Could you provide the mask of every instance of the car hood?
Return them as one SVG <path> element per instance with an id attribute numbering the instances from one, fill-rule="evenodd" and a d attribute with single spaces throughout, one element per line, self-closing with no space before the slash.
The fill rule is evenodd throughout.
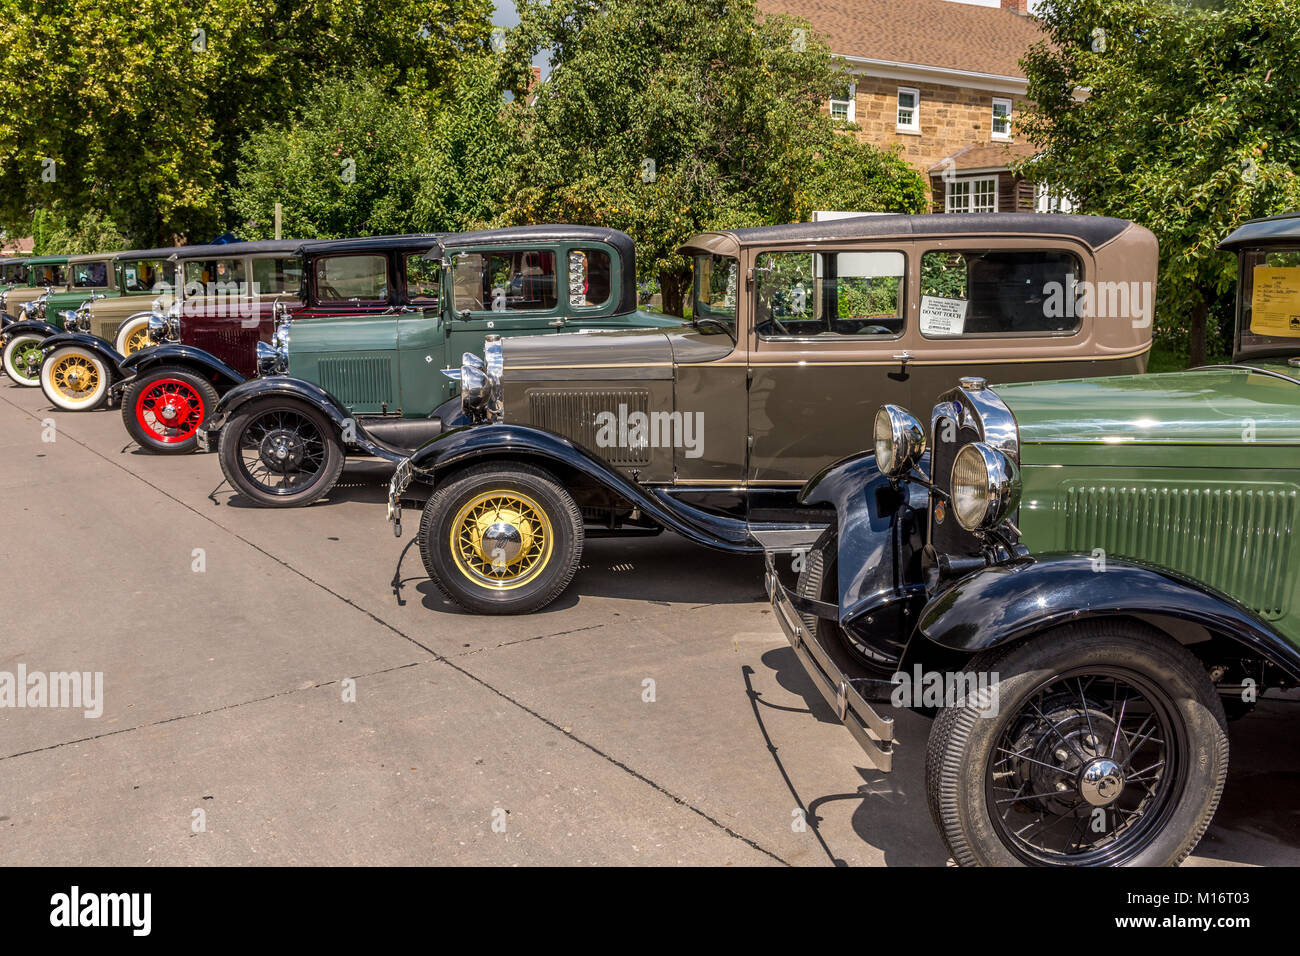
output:
<path id="1" fill-rule="evenodd" d="M 1022 444 L 1187 444 L 1192 445 L 1245 443 L 1300 444 L 1300 381 L 1279 377 L 1260 369 L 1221 367 L 1194 371 L 1001 385 L 992 387 L 1015 416 Z"/>
<path id="2" fill-rule="evenodd" d="M 525 375 L 531 379 L 542 377 L 564 377 L 568 372 L 578 369 L 598 369 L 621 370 L 651 377 L 671 377 L 673 365 L 684 362 L 700 362 L 718 359 L 730 353 L 735 348 L 730 338 L 722 333 L 697 330 L 685 324 L 659 330 L 649 329 L 578 332 L 506 338 L 502 344 L 506 377 Z"/>

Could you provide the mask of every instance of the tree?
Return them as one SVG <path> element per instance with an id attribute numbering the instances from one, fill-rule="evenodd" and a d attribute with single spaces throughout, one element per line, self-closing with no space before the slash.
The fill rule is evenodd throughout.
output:
<path id="1" fill-rule="evenodd" d="M 884 161 L 874 167 L 874 150 L 837 143 L 840 126 L 821 110 L 831 90 L 846 83 L 842 66 L 803 21 L 781 16 L 757 17 L 754 0 L 520 0 L 521 25 L 507 37 L 506 68 L 517 96 L 509 115 L 516 134 L 503 220 L 515 222 L 568 221 L 607 225 L 627 231 L 636 240 L 641 277 L 658 279 L 667 311 L 680 315 L 690 271 L 676 249 L 701 230 L 788 221 L 825 193 L 810 185 L 819 162 L 842 163 L 845 157 L 873 155 L 863 175 L 880 171 L 886 179 L 920 177 Z M 543 49 L 551 56 L 551 73 L 528 101 L 531 60 Z"/>
<path id="2" fill-rule="evenodd" d="M 340 75 L 340 66 L 382 73 L 392 94 L 437 100 L 448 92 L 449 65 L 466 51 L 487 49 L 492 0 L 319 0 L 306 4 L 284 0 L 138 0 L 128 6 L 103 0 L 0 0 L 0 224 L 23 224 L 37 207 L 57 207 L 74 219 L 92 210 L 105 214 L 141 245 L 181 236 L 203 237 L 218 231 L 225 218 L 234 161 L 245 138 L 265 124 L 289 117 L 321 84 Z"/>
<path id="3" fill-rule="evenodd" d="M 1161 242 L 1161 282 L 1157 334 L 1187 348 L 1192 365 L 1204 362 L 1209 344 L 1208 316 L 1221 313 L 1236 275 L 1233 258 L 1215 252 L 1215 245 L 1245 219 L 1297 209 L 1300 192 L 1295 170 L 1300 163 L 1300 99 L 1300 6 L 1292 0 L 1236 0 L 1214 9 L 1191 9 L 1156 0 L 1054 0 L 1039 12 L 1048 37 L 1024 59 L 1032 105 L 1022 112 L 1019 131 L 1044 150 L 1021 171 L 1070 194 L 1086 212 L 1130 218 L 1154 230 Z"/>

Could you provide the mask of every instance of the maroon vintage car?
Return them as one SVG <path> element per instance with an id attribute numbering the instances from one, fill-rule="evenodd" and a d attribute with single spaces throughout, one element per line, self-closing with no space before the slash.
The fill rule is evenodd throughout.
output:
<path id="1" fill-rule="evenodd" d="M 410 290 L 422 288 L 418 278 L 431 267 L 425 256 L 437 238 L 428 234 L 322 241 L 268 241 L 185 248 L 171 251 L 185 292 L 180 304 L 152 316 L 150 327 L 151 346 L 118 362 L 123 419 L 132 437 L 146 450 L 168 453 L 190 452 L 195 446 L 195 434 L 223 393 L 257 374 L 257 344 L 271 341 L 282 318 L 289 315 L 296 321 L 326 316 L 366 315 L 437 307 L 436 298 L 422 298 Z"/>

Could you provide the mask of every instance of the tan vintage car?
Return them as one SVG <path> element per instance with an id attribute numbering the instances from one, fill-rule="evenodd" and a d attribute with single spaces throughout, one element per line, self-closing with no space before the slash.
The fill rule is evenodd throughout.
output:
<path id="1" fill-rule="evenodd" d="M 148 322 L 151 311 L 167 311 L 173 300 L 173 290 L 177 287 L 176 264 L 168 259 L 176 252 L 175 247 L 121 253 L 114 258 L 115 283 L 120 295 L 95 300 L 77 312 L 75 330 L 95 336 L 113 345 L 117 352 L 127 355 L 149 345 Z"/>
<path id="2" fill-rule="evenodd" d="M 390 490 L 390 516 L 400 520 L 401 495 L 413 479 L 434 486 L 421 522 L 420 551 L 433 581 L 458 605 L 482 613 L 518 613 L 544 607 L 566 587 L 579 566 L 586 526 L 610 533 L 647 534 L 666 528 L 710 548 L 734 552 L 807 548 L 832 516 L 799 506 L 796 493 L 818 471 L 870 443 L 873 415 L 882 404 L 915 405 L 973 375 L 1008 382 L 1143 372 L 1151 343 L 1158 251 L 1153 233 L 1125 220 L 1069 215 L 967 214 L 868 217 L 700 234 L 681 250 L 695 265 L 690 323 L 672 329 L 485 339 L 483 358 L 468 353 L 460 371 L 462 411 L 438 410 L 449 428 L 399 465 Z"/>

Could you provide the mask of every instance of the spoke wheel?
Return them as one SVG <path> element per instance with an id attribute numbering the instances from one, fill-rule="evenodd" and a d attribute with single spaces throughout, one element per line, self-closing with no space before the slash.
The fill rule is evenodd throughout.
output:
<path id="1" fill-rule="evenodd" d="M 3 363 L 6 374 L 17 384 L 29 387 L 40 386 L 40 368 L 44 357 L 42 350 L 43 338 L 32 335 L 17 335 L 4 347 Z"/>
<path id="2" fill-rule="evenodd" d="M 290 400 L 270 399 L 250 402 L 231 417 L 220 431 L 219 458 L 226 477 L 237 490 L 260 505 L 272 507 L 302 506 L 316 500 L 333 487 L 343 467 L 345 451 L 337 431 L 328 417 L 307 403 Z"/>
<path id="3" fill-rule="evenodd" d="M 57 407 L 72 411 L 84 411 L 96 408 L 106 399 L 112 375 L 104 362 L 89 350 L 79 347 L 58 348 L 46 358 L 40 369 L 40 385 L 45 396 Z"/>
<path id="4" fill-rule="evenodd" d="M 468 579 L 478 585 L 500 590 L 508 590 L 522 586 L 542 572 L 550 558 L 554 534 L 551 522 L 539 504 L 526 494 L 506 490 L 494 490 L 472 497 L 460 510 L 452 522 L 449 537 L 449 546 L 457 567 Z"/>
<path id="5" fill-rule="evenodd" d="M 219 400 L 219 395 L 211 383 L 191 370 L 179 367 L 163 367 L 145 373 L 128 387 L 122 403 L 122 414 L 125 426 L 132 437 L 143 449 L 164 454 L 178 454 L 192 451 L 197 445 L 197 432 Z"/>
<path id="6" fill-rule="evenodd" d="M 1124 862 L 1149 843 L 1167 821 L 1174 804 L 1173 797 L 1186 774 L 1181 743 L 1184 731 L 1167 694 L 1139 675 L 1120 669 L 1081 669 L 1047 680 L 1031 694 L 1008 724 L 988 761 L 985 784 L 993 820 L 1005 843 L 1028 863 L 1093 865 Z"/>
<path id="7" fill-rule="evenodd" d="M 553 601 L 569 585 L 579 565 L 583 543 L 582 513 L 572 496 L 552 474 L 534 465 L 492 463 L 469 467 L 457 474 L 439 478 L 422 514 L 418 542 L 424 566 L 442 593 L 460 607 L 477 613 L 514 614 L 538 610 Z"/>
<path id="8" fill-rule="evenodd" d="M 1047 630 L 1013 645 L 977 654 L 960 670 L 980 688 L 940 710 L 932 728 L 924 762 L 930 811 L 955 861 L 961 865 L 1051 865 L 1056 866 L 1177 865 L 1193 850 L 1211 821 L 1227 776 L 1228 746 L 1223 709 L 1203 663 L 1161 631 L 1132 621 L 1090 621 Z"/>
<path id="9" fill-rule="evenodd" d="M 150 343 L 147 327 L 135 330 L 125 338 L 125 347 L 123 354 L 128 355 L 147 347 Z"/>

